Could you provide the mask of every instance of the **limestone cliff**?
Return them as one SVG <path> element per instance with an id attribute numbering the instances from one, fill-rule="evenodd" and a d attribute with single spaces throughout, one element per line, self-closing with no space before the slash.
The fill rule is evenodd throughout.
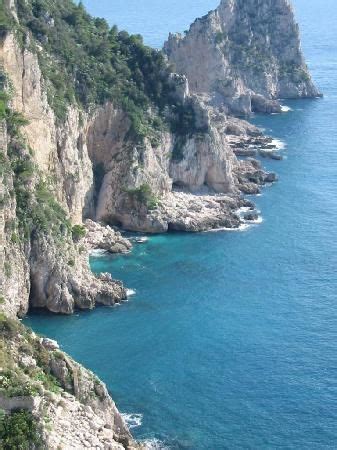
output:
<path id="1" fill-rule="evenodd" d="M 312 81 L 303 57 L 300 46 L 299 27 L 295 21 L 292 7 L 288 0 L 222 0 L 218 8 L 202 18 L 196 20 L 184 36 L 179 34 L 171 35 L 165 45 L 165 50 L 176 71 L 188 77 L 191 91 L 199 95 L 207 94 L 213 97 L 214 104 L 225 105 L 231 114 L 248 114 L 252 112 L 280 112 L 279 98 L 291 98 L 314 97 L 320 95 Z"/>
<path id="2" fill-rule="evenodd" d="M 45 84 L 39 65 L 38 56 L 26 48 L 20 48 L 13 34 L 8 34 L 0 51 L 4 69 L 12 83 L 14 95 L 12 102 L 13 109 L 23 114 L 29 121 L 24 127 L 23 132 L 28 144 L 34 151 L 33 157 L 40 170 L 53 176 L 56 197 L 68 213 L 73 223 L 80 223 L 87 218 L 91 218 L 132 230 L 154 232 L 163 232 L 179 226 L 175 223 L 176 213 L 172 207 L 165 208 L 165 199 L 174 187 L 197 193 L 205 187 L 214 192 L 237 195 L 240 187 L 234 172 L 241 168 L 229 144 L 230 133 L 225 132 L 226 125 L 231 120 L 189 93 L 188 81 L 182 77 L 176 76 L 174 81 L 178 87 L 176 95 L 181 103 L 190 106 L 195 118 L 195 130 L 182 137 L 164 130 L 158 135 L 155 145 L 147 137 L 142 144 L 137 143 L 129 136 L 130 122 L 125 111 L 111 102 L 87 112 L 70 105 L 64 121 L 60 123 L 48 102 Z M 228 217 L 229 208 L 224 208 L 221 220 L 215 222 L 223 226 L 230 222 L 237 223 L 234 209 Z M 256 129 L 243 122 L 239 128 L 242 135 L 259 134 Z M 147 195 L 141 195 L 144 187 L 148 189 Z M 200 229 L 204 229 L 204 220 Z M 192 229 L 198 231 L 198 225 Z M 194 222 L 199 222 L 196 215 Z"/>

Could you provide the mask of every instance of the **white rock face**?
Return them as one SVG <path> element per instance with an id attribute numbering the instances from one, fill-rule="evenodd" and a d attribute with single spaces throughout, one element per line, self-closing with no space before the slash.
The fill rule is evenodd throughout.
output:
<path id="1" fill-rule="evenodd" d="M 303 57 L 300 46 L 299 29 L 294 19 L 294 13 L 288 0 L 222 0 L 218 8 L 202 18 L 195 21 L 185 36 L 178 34 L 170 35 L 164 47 L 170 61 L 175 67 L 177 72 L 184 75 L 188 78 L 191 92 L 200 95 L 205 93 L 213 96 L 214 104 L 225 104 L 231 114 L 248 114 L 253 111 L 262 112 L 281 112 L 280 106 L 274 99 L 283 98 L 316 97 L 320 94 L 312 81 Z"/>
<path id="2" fill-rule="evenodd" d="M 69 107 L 67 117 L 63 124 L 57 123 L 53 110 L 49 107 L 44 83 L 38 61 L 37 55 L 27 50 L 21 50 L 13 34 L 8 34 L 0 46 L 0 57 L 5 71 L 13 86 L 14 94 L 12 101 L 13 109 L 22 113 L 29 122 L 23 131 L 29 145 L 33 149 L 35 161 L 43 173 L 53 176 L 57 187 L 56 192 L 57 198 L 68 211 L 74 223 L 81 223 L 83 215 L 90 215 L 93 205 L 93 171 L 86 144 L 86 135 L 88 116 L 74 107 Z"/>
<path id="3" fill-rule="evenodd" d="M 16 219 L 16 200 L 13 194 L 14 189 L 13 178 L 7 153 L 7 130 L 5 122 L 0 123 L 0 151 L 1 155 L 0 178 L 0 295 L 1 301 L 0 306 L 8 315 L 13 316 L 19 315 L 22 316 L 28 311 L 28 301 L 30 285 L 29 272 L 29 265 L 25 255 L 24 250 L 14 239 L 13 225 Z"/>
<path id="4" fill-rule="evenodd" d="M 85 221 L 86 235 L 83 241 L 87 248 L 90 253 L 93 250 L 104 250 L 110 253 L 126 253 L 130 251 L 132 247 L 132 245 L 130 241 L 122 236 L 120 232 L 115 230 L 109 226 L 105 226 L 93 221 L 89 219 Z"/>
<path id="5" fill-rule="evenodd" d="M 226 116 L 203 101 L 195 97 L 193 98 L 195 114 L 203 117 L 199 121 L 203 120 L 203 124 L 207 132 L 203 133 L 199 133 L 189 138 L 183 146 L 181 150 L 181 156 L 178 160 L 173 158 L 170 165 L 170 174 L 175 185 L 181 187 L 187 188 L 192 192 L 196 192 L 205 186 L 218 193 L 226 193 L 235 192 L 236 189 L 233 176 L 233 171 L 237 161 L 229 145 L 225 130 Z"/>

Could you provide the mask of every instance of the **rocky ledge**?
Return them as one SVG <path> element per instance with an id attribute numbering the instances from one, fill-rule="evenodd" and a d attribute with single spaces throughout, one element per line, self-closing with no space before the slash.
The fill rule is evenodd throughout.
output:
<path id="1" fill-rule="evenodd" d="M 100 224 L 89 219 L 85 221 L 86 236 L 83 243 L 86 247 L 89 252 L 91 252 L 94 250 L 104 250 L 110 253 L 127 253 L 132 249 L 132 245 L 130 241 L 122 236 L 121 233 L 108 225 Z"/>
<path id="2" fill-rule="evenodd" d="M 240 195 L 236 194 L 218 194 L 205 189 L 205 192 L 193 193 L 182 191 L 175 191 L 168 193 L 162 198 L 159 206 L 154 210 L 149 212 L 144 209 L 144 216 L 139 212 L 134 216 L 135 220 L 131 225 L 132 229 L 143 232 L 154 233 L 162 233 L 170 231 L 197 232 L 201 232 L 219 229 L 239 229 L 245 222 L 239 213 L 241 208 L 247 208 L 253 212 L 255 209 L 254 204 Z M 272 173 L 266 173 L 260 169 L 256 161 L 257 168 L 250 171 L 243 170 L 240 180 L 240 187 L 242 192 L 255 194 L 259 192 L 259 184 L 262 183 L 272 182 L 276 180 L 276 175 Z"/>

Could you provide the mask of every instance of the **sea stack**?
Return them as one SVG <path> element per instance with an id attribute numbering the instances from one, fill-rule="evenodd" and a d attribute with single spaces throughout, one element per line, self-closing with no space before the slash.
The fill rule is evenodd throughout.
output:
<path id="1" fill-rule="evenodd" d="M 253 112 L 261 112 L 265 113 L 282 112 L 278 99 L 288 99 L 317 97 L 321 95 L 312 80 L 302 53 L 298 25 L 295 20 L 293 8 L 288 0 L 222 0 L 218 8 L 193 23 L 185 35 L 171 34 L 164 47 L 166 53 L 175 70 L 188 78 L 190 91 L 195 94 L 211 97 L 214 104 L 226 106 L 228 112 L 234 114 L 249 114 Z"/>

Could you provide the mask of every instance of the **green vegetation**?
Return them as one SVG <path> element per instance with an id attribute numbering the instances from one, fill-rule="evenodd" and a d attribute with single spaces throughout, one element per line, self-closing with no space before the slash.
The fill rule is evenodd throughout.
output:
<path id="1" fill-rule="evenodd" d="M 0 393 L 5 396 L 9 398 L 16 397 L 21 397 L 34 396 L 38 394 L 40 389 L 35 385 L 28 379 L 18 370 L 9 370 L 1 371 L 0 389 Z"/>
<path id="2" fill-rule="evenodd" d="M 51 392 L 55 393 L 59 393 L 61 389 L 60 383 L 58 381 L 54 376 L 49 373 L 46 373 L 42 371 L 40 371 L 33 376 L 33 379 L 42 383 L 45 388 L 46 389 Z"/>
<path id="3" fill-rule="evenodd" d="M 5 7 L 5 0 L 0 0 L 0 38 L 1 38 L 11 29 L 13 24 L 13 20 Z"/>
<path id="4" fill-rule="evenodd" d="M 38 339 L 32 337 L 30 330 L 25 327 L 17 320 L 6 317 L 3 313 L 0 313 L 0 393 L 8 397 L 35 396 L 42 393 L 42 387 L 46 390 L 57 394 L 61 388 L 59 381 L 51 374 L 51 358 L 54 358 L 54 354 L 45 349 Z M 36 362 L 36 365 L 28 366 L 21 363 L 21 357 L 26 357 L 31 356 Z M 18 354 L 13 353 L 13 344 L 18 350 Z"/>
<path id="5" fill-rule="evenodd" d="M 287 63 L 285 63 L 280 67 L 279 72 L 281 78 L 289 78 L 289 77 L 295 82 L 302 82 L 300 81 L 306 82 L 310 80 L 310 77 L 308 73 L 301 67 L 299 67 L 295 64 L 291 62 Z"/>
<path id="6" fill-rule="evenodd" d="M 141 204 L 146 206 L 149 210 L 155 209 L 158 205 L 158 200 L 154 195 L 152 192 L 151 188 L 148 184 L 144 184 L 139 187 L 140 188 L 126 190 L 127 194 L 134 200 L 135 200 Z"/>
<path id="7" fill-rule="evenodd" d="M 31 413 L 26 411 L 16 411 L 11 414 L 7 415 L 2 411 L 0 415 L 0 447 L 4 450 L 11 450 L 15 449 L 22 450 L 28 450 L 35 446 L 35 444 L 37 447 L 40 441 L 40 436 L 37 421 Z"/>
<path id="8" fill-rule="evenodd" d="M 5 261 L 4 266 L 4 270 L 6 278 L 10 278 L 12 273 L 12 269 L 11 264 L 7 261 Z"/>
<path id="9" fill-rule="evenodd" d="M 14 185 L 16 194 L 17 206 L 17 216 L 19 228 L 24 238 L 28 239 L 33 232 L 41 232 L 45 234 L 51 235 L 55 238 L 61 238 L 66 236 L 70 233 L 71 226 L 66 213 L 56 200 L 52 192 L 52 187 L 45 182 L 40 180 L 33 191 L 27 190 L 25 184 L 26 171 L 22 172 L 15 171 L 16 175 Z M 37 175 L 38 169 L 34 166 Z"/>
<path id="10" fill-rule="evenodd" d="M 0 115 L 2 119 L 6 121 L 8 134 L 10 138 L 10 142 L 8 148 L 8 158 L 2 153 L 0 153 L 1 170 L 1 176 L 11 173 L 13 174 L 14 182 L 14 189 L 17 203 L 16 212 L 19 229 L 19 233 L 17 233 L 14 224 L 12 236 L 12 243 L 19 243 L 20 237 L 29 238 L 34 231 L 40 231 L 58 237 L 64 236 L 70 232 L 70 225 L 65 212 L 55 199 L 51 184 L 47 181 L 43 181 L 38 169 L 32 159 L 31 152 L 26 147 L 24 140 L 21 135 L 20 128 L 28 123 L 26 119 L 20 114 L 11 110 L 8 105 L 10 97 L 3 86 L 0 90 Z M 10 271 L 7 267 L 6 274 L 10 277 Z"/>
<path id="11" fill-rule="evenodd" d="M 215 36 L 215 40 L 216 44 L 219 44 L 223 42 L 226 36 L 225 34 L 221 32 L 217 32 Z"/>
<path id="12" fill-rule="evenodd" d="M 8 338 L 10 338 L 16 335 L 19 330 L 20 325 L 17 320 L 12 319 L 8 318 L 1 312 L 0 313 L 0 336 L 4 336 Z"/>
<path id="13" fill-rule="evenodd" d="M 80 225 L 74 225 L 72 228 L 72 237 L 74 242 L 77 242 L 86 236 L 86 230 L 84 226 Z"/>
<path id="14" fill-rule="evenodd" d="M 48 0 L 17 0 L 17 7 L 20 23 L 19 32 L 25 46 L 27 30 L 32 33 L 37 43 L 43 47 L 44 51 L 37 51 L 41 68 L 47 84 L 48 99 L 60 121 L 65 118 L 68 105 L 75 102 L 88 110 L 91 105 L 102 104 L 109 100 L 120 106 L 127 112 L 131 122 L 130 136 L 140 143 L 147 136 L 156 143 L 155 134 L 169 125 L 174 113 L 170 106 L 178 106 L 174 96 L 175 87 L 170 80 L 170 70 L 161 51 L 158 51 L 144 45 L 141 36 L 129 34 L 114 27 L 110 28 L 106 20 L 91 17 L 85 10 L 81 2 L 77 4 L 70 0 L 61 0 L 55 3 Z"/>
<path id="15" fill-rule="evenodd" d="M 38 54 L 40 66 L 45 80 L 49 103 L 53 108 L 59 120 L 65 120 L 68 105 L 74 103 L 86 109 L 110 101 L 124 109 L 128 114 L 131 124 L 129 137 L 140 143 L 147 137 L 154 146 L 158 145 L 157 133 L 174 125 L 182 119 L 186 122 L 185 113 L 188 119 L 191 112 L 175 98 L 175 86 L 171 79 L 171 69 L 167 64 L 163 53 L 144 45 L 140 35 L 130 35 L 124 31 L 119 31 L 116 26 L 110 28 L 106 20 L 91 17 L 86 11 L 81 2 L 77 4 L 71 0 L 61 0 L 54 2 L 47 0 L 16 0 L 17 8 L 20 25 L 6 22 L 8 26 L 15 27 L 20 42 Z M 35 40 L 27 40 L 27 31 L 33 34 Z M 3 16 L 8 18 L 8 12 L 2 7 Z"/>

